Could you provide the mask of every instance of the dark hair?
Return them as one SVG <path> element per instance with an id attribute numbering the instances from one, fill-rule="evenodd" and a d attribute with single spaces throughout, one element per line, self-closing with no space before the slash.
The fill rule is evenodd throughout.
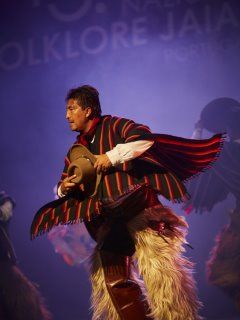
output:
<path id="1" fill-rule="evenodd" d="M 70 99 L 75 99 L 82 108 L 85 109 L 89 106 L 92 110 L 92 115 L 93 117 L 97 117 L 101 115 L 101 107 L 99 99 L 99 92 L 93 87 L 89 85 L 84 85 L 79 87 L 71 89 L 68 93 L 65 100 L 67 101 Z"/>

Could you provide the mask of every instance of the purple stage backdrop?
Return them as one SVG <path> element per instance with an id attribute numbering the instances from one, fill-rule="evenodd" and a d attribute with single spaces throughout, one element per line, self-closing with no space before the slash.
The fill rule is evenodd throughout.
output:
<path id="1" fill-rule="evenodd" d="M 83 266 L 70 268 L 55 251 L 45 235 L 30 242 L 29 227 L 34 214 L 41 205 L 53 199 L 53 187 L 58 180 L 63 164 L 63 159 L 69 146 L 74 140 L 75 134 L 70 131 L 65 119 L 65 95 L 69 88 L 83 84 L 91 84 L 100 90 L 103 113 L 123 116 L 149 125 L 153 132 L 168 133 L 185 137 L 190 137 L 203 107 L 212 99 L 225 96 L 240 100 L 240 4 L 238 0 L 95 0 L 21 0 L 2 0 L 0 13 L 1 29 L 0 41 L 1 103 L 1 124 L 0 128 L 1 146 L 1 188 L 14 197 L 17 204 L 10 230 L 17 254 L 20 267 L 29 278 L 36 282 L 56 320 L 84 320 L 91 319 L 89 308 L 90 288 L 87 271 Z M 240 318 L 235 311 L 233 302 L 218 289 L 208 284 L 205 275 L 205 262 L 213 245 L 215 236 L 228 219 L 226 212 L 234 206 L 233 197 L 214 207 L 213 212 L 200 215 L 193 213 L 187 218 L 190 225 L 189 240 L 195 250 L 187 249 L 187 253 L 196 264 L 196 276 L 200 297 L 204 304 L 202 314 L 207 320 Z M 183 213 L 180 207 L 175 207 L 179 215 Z"/>

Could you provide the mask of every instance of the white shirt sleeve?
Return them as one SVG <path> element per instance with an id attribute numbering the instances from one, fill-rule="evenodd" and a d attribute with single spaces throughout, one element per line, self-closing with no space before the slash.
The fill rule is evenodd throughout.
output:
<path id="1" fill-rule="evenodd" d="M 61 184 L 60 184 L 57 190 L 57 196 L 60 198 L 65 196 L 66 195 L 62 193 L 61 190 Z"/>
<path id="2" fill-rule="evenodd" d="M 119 164 L 133 159 L 139 156 L 147 150 L 153 145 L 154 141 L 138 140 L 140 141 L 135 141 L 122 144 L 118 144 L 111 150 L 107 152 L 106 153 L 110 160 L 113 166 L 115 166 Z"/>

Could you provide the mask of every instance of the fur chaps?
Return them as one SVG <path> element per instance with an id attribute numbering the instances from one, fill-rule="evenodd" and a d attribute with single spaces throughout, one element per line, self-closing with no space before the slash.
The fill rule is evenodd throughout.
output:
<path id="1" fill-rule="evenodd" d="M 90 271 L 92 276 L 90 278 L 92 286 L 91 304 L 93 312 L 92 320 L 104 320 L 108 319 L 117 320 L 121 320 L 113 304 L 107 289 L 105 281 L 104 273 L 101 261 L 100 255 L 97 248 L 96 248 L 92 256 L 92 263 Z"/>
<path id="2" fill-rule="evenodd" d="M 45 306 L 42 298 L 40 294 L 35 285 L 31 282 L 25 277 L 17 266 L 8 261 L 2 261 L 0 264 L 0 312 L 1 320 L 24 320 L 28 319 L 35 320 L 48 320 L 53 319 Z"/>
<path id="3" fill-rule="evenodd" d="M 129 222 L 129 229 L 131 234 L 135 241 L 136 251 L 135 255 L 137 262 L 140 274 L 143 278 L 146 290 L 147 298 L 151 311 L 151 316 L 156 320 L 199 320 L 202 318 L 197 314 L 201 304 L 198 300 L 196 293 L 195 283 L 192 275 L 193 265 L 189 260 L 182 255 L 184 251 L 183 244 L 186 242 L 184 229 L 187 229 L 187 224 L 183 218 L 176 215 L 168 208 L 158 205 L 153 207 L 146 209 L 139 215 Z M 166 229 L 160 233 L 149 228 L 149 222 L 156 221 L 165 223 Z"/>
<path id="4" fill-rule="evenodd" d="M 198 314 L 198 310 L 201 305 L 197 298 L 195 284 L 192 274 L 193 264 L 181 254 L 184 252 L 183 244 L 185 243 L 185 231 L 187 228 L 187 224 L 183 218 L 176 215 L 169 209 L 160 205 L 158 205 L 144 210 L 128 223 L 128 229 L 135 243 L 136 251 L 134 257 L 137 264 L 140 276 L 143 278 L 144 288 L 141 279 L 137 280 L 145 295 L 151 310 L 150 316 L 155 320 L 198 320 L 202 319 Z M 93 320 L 120 320 L 110 297 L 105 283 L 103 270 L 100 257 L 97 248 L 92 257 L 91 275 L 92 289 L 92 296 Z M 166 228 L 161 232 L 155 231 L 149 227 L 152 221 L 157 222 L 165 222 Z M 136 281 L 136 276 L 132 274 Z"/>

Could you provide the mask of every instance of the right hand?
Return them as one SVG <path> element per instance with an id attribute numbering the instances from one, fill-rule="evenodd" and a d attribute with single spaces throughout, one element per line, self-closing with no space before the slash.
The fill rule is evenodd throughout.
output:
<path id="1" fill-rule="evenodd" d="M 70 181 L 76 177 L 76 175 L 71 175 L 73 176 L 67 177 L 65 178 L 61 184 L 60 188 L 61 192 L 65 195 L 69 192 L 73 190 L 76 186 L 76 183 Z"/>

